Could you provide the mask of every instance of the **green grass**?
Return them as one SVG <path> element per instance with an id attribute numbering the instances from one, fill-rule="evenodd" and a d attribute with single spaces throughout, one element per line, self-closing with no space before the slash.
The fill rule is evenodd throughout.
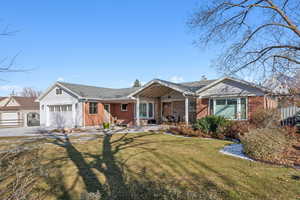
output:
<path id="1" fill-rule="evenodd" d="M 281 199 L 300 199 L 300 181 L 292 178 L 300 176 L 300 171 L 295 169 L 248 161 L 221 154 L 219 150 L 232 142 L 218 140 L 194 138 L 183 138 L 151 133 L 141 133 L 139 134 L 115 135 L 109 138 L 100 137 L 95 141 L 77 142 L 73 138 L 68 141 L 48 140 L 53 144 L 45 144 L 40 153 L 44 160 L 43 164 L 54 171 L 49 178 L 41 180 L 38 187 L 42 190 L 46 191 L 47 199 L 79 199 L 81 194 L 85 191 L 94 192 L 98 190 L 103 193 L 107 192 L 107 187 L 118 186 L 118 188 L 128 189 L 131 180 L 143 182 L 147 180 L 158 184 L 162 187 L 170 187 L 197 193 L 204 192 L 217 199 Z M 112 187 L 111 192 L 116 192 Z"/>

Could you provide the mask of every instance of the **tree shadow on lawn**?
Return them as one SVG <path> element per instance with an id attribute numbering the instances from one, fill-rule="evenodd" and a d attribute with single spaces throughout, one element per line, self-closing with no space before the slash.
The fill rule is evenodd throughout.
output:
<path id="1" fill-rule="evenodd" d="M 70 188 L 65 188 L 63 182 L 60 187 L 64 194 L 58 196 L 58 199 L 71 199 L 70 195 L 80 176 L 83 181 L 85 188 L 88 193 L 96 193 L 98 190 L 101 195 L 101 199 L 113 200 L 115 199 L 130 200 L 145 199 L 143 200 L 162 199 L 179 200 L 187 199 L 191 200 L 206 199 L 229 199 L 228 192 L 219 187 L 214 183 L 204 176 L 199 179 L 192 178 L 198 176 L 195 172 L 191 172 L 189 168 L 183 163 L 175 159 L 172 155 L 160 154 L 155 153 L 157 149 L 146 145 L 156 143 L 162 146 L 167 141 L 168 145 L 172 141 L 172 146 L 183 141 L 179 140 L 159 140 L 152 139 L 143 140 L 143 138 L 157 134 L 155 133 L 132 134 L 125 134 L 114 141 L 112 134 L 104 134 L 102 143 L 98 153 L 81 152 L 74 146 L 67 135 L 63 138 L 58 138 L 52 143 L 65 149 L 69 158 L 74 164 L 78 171 L 78 175 Z M 158 161 L 152 161 L 152 166 L 143 167 L 141 172 L 133 171 L 125 164 L 136 155 L 150 151 L 154 156 L 158 158 Z M 119 159 L 115 156 L 122 151 L 131 148 L 135 149 L 135 153 L 128 154 L 128 158 L 124 160 Z M 181 180 L 175 179 L 171 173 L 176 173 L 182 176 L 189 176 L 184 180 L 192 187 L 182 187 Z M 105 182 L 101 183 L 99 179 L 93 170 L 100 172 L 105 178 Z M 163 174 L 155 172 L 152 167 L 163 170 Z M 94 158 L 92 162 L 87 162 L 84 157 Z M 62 180 L 63 174 L 58 177 Z M 153 181 L 155 176 L 159 178 Z M 177 169 L 171 165 L 176 165 Z"/>
<path id="2" fill-rule="evenodd" d="M 127 160 L 123 162 L 118 161 L 115 157 L 117 153 L 125 149 L 132 148 L 141 148 L 145 150 L 153 150 L 142 146 L 148 144 L 153 143 L 153 141 L 147 142 L 140 142 L 133 144 L 135 140 L 141 138 L 153 135 L 154 133 L 150 134 L 142 134 L 128 137 L 128 134 L 123 134 L 119 139 L 112 141 L 112 134 L 105 134 L 103 138 L 102 147 L 102 151 L 96 154 L 86 153 L 80 152 L 72 143 L 70 139 L 66 133 L 63 138 L 57 137 L 52 143 L 56 145 L 65 149 L 67 153 L 68 157 L 73 163 L 78 170 L 78 174 L 82 179 L 85 186 L 87 192 L 91 193 L 95 193 L 99 191 L 102 197 L 106 199 L 111 199 L 110 196 L 112 196 L 116 199 L 126 199 L 123 197 L 130 197 L 123 169 Z M 98 171 L 105 176 L 106 183 L 102 184 L 99 180 L 97 176 L 93 171 L 93 169 L 99 170 Z M 64 194 L 62 199 L 70 199 L 68 192 L 73 189 L 72 187 L 68 189 L 64 188 Z M 85 157 L 90 157 L 94 159 L 90 164 L 85 159 Z M 76 186 L 76 183 L 71 184 Z M 78 182 L 78 179 L 74 180 Z M 55 182 L 50 180 L 49 182 Z"/>

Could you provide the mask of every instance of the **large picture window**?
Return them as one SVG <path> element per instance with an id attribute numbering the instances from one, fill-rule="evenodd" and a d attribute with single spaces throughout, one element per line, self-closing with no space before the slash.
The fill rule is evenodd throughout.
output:
<path id="1" fill-rule="evenodd" d="M 139 116 L 142 118 L 153 118 L 154 116 L 154 107 L 153 103 L 140 103 L 140 107 Z"/>
<path id="2" fill-rule="evenodd" d="M 215 115 L 219 116 L 223 116 L 228 119 L 237 120 L 243 120 L 247 119 L 247 102 L 246 98 L 219 98 L 217 99 L 211 99 L 210 102 L 210 112 Z"/>

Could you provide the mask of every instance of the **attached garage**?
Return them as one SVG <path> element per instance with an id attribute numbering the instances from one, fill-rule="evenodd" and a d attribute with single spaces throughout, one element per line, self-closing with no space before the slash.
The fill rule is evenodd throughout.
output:
<path id="1" fill-rule="evenodd" d="M 49 111 L 48 118 L 47 120 L 49 125 L 53 127 L 61 128 L 64 127 L 72 127 L 73 125 L 73 118 L 72 109 L 72 105 L 49 105 L 48 107 Z"/>

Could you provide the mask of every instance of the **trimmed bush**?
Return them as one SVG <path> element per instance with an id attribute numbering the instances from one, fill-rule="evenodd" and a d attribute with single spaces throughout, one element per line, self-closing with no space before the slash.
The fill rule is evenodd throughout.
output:
<path id="1" fill-rule="evenodd" d="M 258 160 L 272 163 L 288 165 L 292 165 L 291 161 L 287 160 L 287 155 L 292 143 L 291 139 L 286 135 L 286 130 L 282 128 L 264 128 L 260 129 L 254 129 L 249 131 L 249 133 L 242 137 L 241 141 L 244 146 L 244 152 L 250 157 L 256 160 Z"/>
<path id="2" fill-rule="evenodd" d="M 170 127 L 168 131 L 175 135 L 181 135 L 191 137 L 211 137 L 207 134 L 206 134 L 199 130 L 196 130 L 192 128 L 185 125 L 177 125 L 179 126 Z"/>
<path id="3" fill-rule="evenodd" d="M 251 126 L 251 124 L 247 121 L 229 121 L 226 125 L 226 126 L 221 127 L 220 130 L 224 135 L 225 137 L 229 138 L 236 139 L 240 140 L 240 137 L 246 134 L 250 130 Z"/>
<path id="4" fill-rule="evenodd" d="M 221 116 L 217 116 L 211 115 L 197 120 L 195 124 L 193 126 L 194 129 L 199 130 L 207 134 L 212 135 L 212 137 L 223 139 L 224 137 L 224 132 L 223 134 L 224 129 L 226 129 L 225 127 L 229 126 L 229 125 L 231 122 L 225 118 Z"/>

